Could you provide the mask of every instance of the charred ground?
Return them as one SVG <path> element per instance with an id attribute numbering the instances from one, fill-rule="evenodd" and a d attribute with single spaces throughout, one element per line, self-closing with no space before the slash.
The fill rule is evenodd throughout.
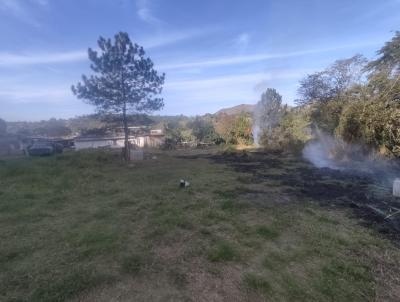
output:
<path id="1" fill-rule="evenodd" d="M 378 168 L 368 172 L 362 172 L 355 170 L 339 170 L 328 168 L 317 168 L 298 155 L 287 154 L 280 152 L 244 152 L 214 155 L 211 157 L 215 162 L 231 165 L 237 172 L 246 173 L 247 177 L 241 176 L 238 181 L 249 184 L 263 184 L 273 180 L 276 186 L 284 187 L 283 193 L 293 196 L 299 201 L 313 201 L 323 206 L 351 208 L 355 216 L 361 219 L 361 223 L 375 229 L 400 244 L 400 213 L 396 214 L 400 207 L 400 199 L 392 195 L 392 183 L 388 179 L 388 175 L 400 175 L 400 170 L 397 163 L 394 162 L 389 172 L 386 167 Z M 259 197 L 268 192 L 261 189 L 247 190 L 240 193 Z"/>

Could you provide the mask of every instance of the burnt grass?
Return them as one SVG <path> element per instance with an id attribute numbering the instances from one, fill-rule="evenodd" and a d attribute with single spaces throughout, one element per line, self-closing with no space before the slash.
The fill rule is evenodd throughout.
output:
<path id="1" fill-rule="evenodd" d="M 392 190 L 391 183 L 385 179 L 383 172 L 378 170 L 371 173 L 362 172 L 351 170 L 336 170 L 328 168 L 317 168 L 305 160 L 301 156 L 274 152 L 242 152 L 238 153 L 220 154 L 208 156 L 216 163 L 226 164 L 234 168 L 236 172 L 245 173 L 239 179 L 242 183 L 251 184 L 260 184 L 271 181 L 283 187 L 284 193 L 296 198 L 290 199 L 302 202 L 313 201 L 324 207 L 340 207 L 351 208 L 354 217 L 358 219 L 362 225 L 373 228 L 400 245 L 400 215 L 394 215 L 388 219 L 387 216 L 397 211 L 400 206 L 400 199 L 392 196 Z M 252 193 L 261 195 L 263 191 L 244 188 L 241 193 L 246 194 Z"/>

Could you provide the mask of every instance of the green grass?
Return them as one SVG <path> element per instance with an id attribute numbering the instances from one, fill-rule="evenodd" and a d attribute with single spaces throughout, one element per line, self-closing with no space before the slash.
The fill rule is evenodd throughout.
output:
<path id="1" fill-rule="evenodd" d="M 268 295 L 272 288 L 271 285 L 268 280 L 265 279 L 265 278 L 252 273 L 249 273 L 244 276 L 244 282 L 247 287 L 258 292 Z"/>
<path id="2" fill-rule="evenodd" d="M 256 230 L 257 234 L 263 238 L 270 240 L 277 239 L 275 238 L 279 237 L 279 232 L 276 228 L 269 226 L 258 226 Z"/>
<path id="3" fill-rule="evenodd" d="M 231 243 L 224 241 L 220 240 L 215 243 L 211 249 L 208 254 L 208 259 L 213 262 L 230 261 L 237 260 L 241 257 L 239 257 L 239 253 L 236 249 Z"/>
<path id="4" fill-rule="evenodd" d="M 235 172 L 231 167 L 202 158 L 186 158 L 181 155 L 194 155 L 190 150 L 186 154 L 174 152 L 158 153 L 157 159 L 124 164 L 117 154 L 105 152 L 75 152 L 47 158 L 4 159 L 0 164 L 0 301 L 109 301 L 118 296 L 141 300 L 211 300 L 215 297 L 227 300 L 252 300 L 255 296 L 272 301 L 365 301 L 379 299 L 379 293 L 395 295 L 396 265 L 400 260 L 400 254 L 397 248 L 374 232 L 359 225 L 346 211 L 319 207 L 311 201 L 298 202 L 294 196 L 290 196 L 293 202 L 277 203 L 286 188 L 277 186 L 276 180 L 255 183 L 248 180 L 252 174 Z M 188 179 L 192 185 L 184 189 L 179 188 L 180 178 Z M 248 195 L 252 190 L 264 190 L 266 194 Z M 295 159 L 289 158 L 286 164 L 297 165 Z M 278 176 L 282 171 L 276 168 L 273 173 Z M 272 205 L 260 206 L 260 202 Z"/>
<path id="5" fill-rule="evenodd" d="M 129 274 L 133 274 L 135 275 L 139 273 L 145 266 L 145 260 L 142 254 L 131 254 L 133 255 L 126 256 L 122 261 L 122 268 L 123 272 L 125 272 Z"/>

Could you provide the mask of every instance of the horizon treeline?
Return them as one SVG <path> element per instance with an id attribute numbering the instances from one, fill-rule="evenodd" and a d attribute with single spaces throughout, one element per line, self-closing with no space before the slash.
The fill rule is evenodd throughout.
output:
<path id="1" fill-rule="evenodd" d="M 159 116 L 131 115 L 129 121 L 130 125 L 142 125 L 165 129 L 166 138 L 171 147 L 183 142 L 223 143 L 237 145 L 251 145 L 255 142 L 266 148 L 300 151 L 306 142 L 313 138 L 313 131 L 317 128 L 325 133 L 339 138 L 346 142 L 358 144 L 390 157 L 400 157 L 400 33 L 398 30 L 392 39 L 386 43 L 378 50 L 376 59 L 369 61 L 359 53 L 349 58 L 337 60 L 325 69 L 306 76 L 299 81 L 298 97 L 293 108 L 283 104 L 284 100 L 273 87 L 267 89 L 260 98 L 254 114 L 246 107 L 246 111 L 230 113 L 228 109 L 217 113 L 191 117 L 182 115 L 174 116 Z M 118 126 L 114 117 L 94 114 L 70 119 L 53 119 L 37 122 L 0 122 L 1 133 L 12 133 L 18 135 L 67 136 L 79 134 L 101 133 L 110 128 Z"/>

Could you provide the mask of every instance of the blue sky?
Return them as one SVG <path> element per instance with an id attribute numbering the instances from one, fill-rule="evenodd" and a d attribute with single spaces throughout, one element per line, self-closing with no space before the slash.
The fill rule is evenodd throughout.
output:
<path id="1" fill-rule="evenodd" d="M 111 37 L 118 31 L 128 31 L 132 40 L 143 46 L 158 70 L 166 73 L 166 81 L 163 94 L 166 106 L 156 114 L 185 114 L 190 115 L 212 113 L 224 107 L 245 103 L 256 103 L 262 91 L 269 87 L 276 88 L 283 96 L 285 102 L 292 104 L 296 96 L 298 81 L 308 73 L 322 69 L 337 59 L 349 57 L 356 53 L 361 53 L 372 59 L 376 51 L 393 36 L 395 30 L 400 30 L 400 0 L 305 0 L 301 1 L 289 0 L 273 1 L 269 0 L 91 0 L 0 0 L 0 117 L 10 121 L 47 119 L 51 117 L 64 118 L 91 113 L 95 109 L 72 96 L 70 86 L 78 81 L 83 73 L 89 73 L 87 47 L 95 47 L 99 36 Z"/>

